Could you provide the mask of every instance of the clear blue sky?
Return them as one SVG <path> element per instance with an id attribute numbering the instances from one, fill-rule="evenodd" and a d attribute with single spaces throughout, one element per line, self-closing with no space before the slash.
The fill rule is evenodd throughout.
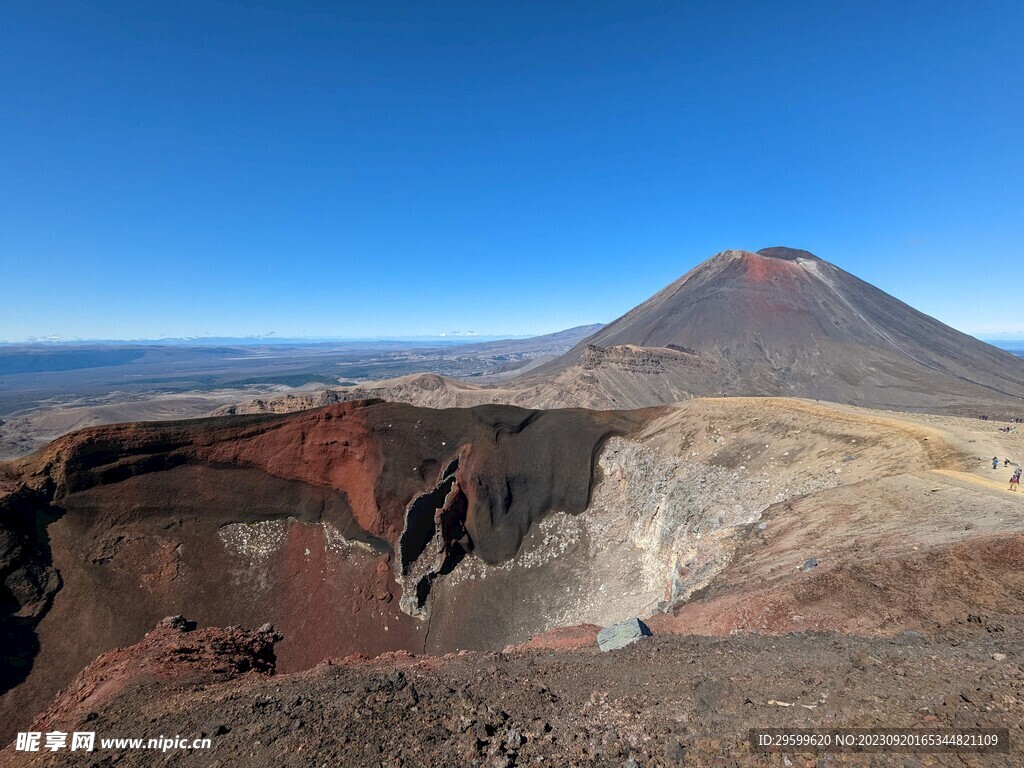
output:
<path id="1" fill-rule="evenodd" d="M 431 334 L 458 329 L 488 334 L 537 333 L 612 319 L 718 250 L 786 245 L 810 250 L 947 322 L 972 333 L 1024 332 L 1024 2 L 981 2 L 485 2 L 51 2 L 8 0 L 0 18 L 0 340 L 39 336 L 127 338 L 193 335 L 369 336 Z"/>

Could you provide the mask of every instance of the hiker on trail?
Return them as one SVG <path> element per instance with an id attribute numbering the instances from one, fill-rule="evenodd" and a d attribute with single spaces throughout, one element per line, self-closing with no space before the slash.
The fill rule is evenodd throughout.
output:
<path id="1" fill-rule="evenodd" d="M 994 470 L 998 468 L 999 460 L 998 462 L 998 457 L 993 457 L 992 462 L 992 467 Z"/>
<path id="2" fill-rule="evenodd" d="M 1010 483 L 1009 490 L 1016 492 L 1018 488 L 1022 472 L 1022 468 L 1018 467 L 1013 474 L 1010 479 Z"/>

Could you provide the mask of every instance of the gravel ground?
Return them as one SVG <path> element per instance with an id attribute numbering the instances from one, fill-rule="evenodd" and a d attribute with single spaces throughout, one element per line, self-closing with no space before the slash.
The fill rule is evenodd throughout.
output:
<path id="1" fill-rule="evenodd" d="M 67 730 L 95 730 L 99 736 L 210 736 L 213 746 L 207 751 L 98 750 L 90 755 L 65 752 L 32 756 L 5 749 L 2 760 L 6 765 L 401 766 L 636 766 L 1024 765 L 1024 618 L 967 616 L 930 634 L 911 632 L 888 638 L 868 638 L 830 633 L 806 633 L 782 636 L 654 637 L 606 655 L 593 648 L 419 657 L 396 654 L 370 661 L 355 659 L 325 663 L 305 673 L 271 676 L 251 675 L 207 685 L 137 678 L 100 706 L 67 725 Z M 753 752 L 746 741 L 749 727 L 1009 727 L 1012 751 L 1002 754 L 765 754 Z"/>

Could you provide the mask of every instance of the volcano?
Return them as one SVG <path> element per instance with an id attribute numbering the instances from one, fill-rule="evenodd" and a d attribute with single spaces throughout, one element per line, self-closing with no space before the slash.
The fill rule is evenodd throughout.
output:
<path id="1" fill-rule="evenodd" d="M 500 403 L 532 408 L 634 409 L 674 403 L 697 397 L 732 396 L 798 397 L 872 408 L 1012 419 L 1024 416 L 1024 360 L 952 328 L 807 251 L 774 246 L 757 252 L 728 250 L 715 255 L 626 314 L 595 332 L 559 357 L 497 386 L 481 386 L 427 374 L 333 389 L 314 398 L 282 398 L 238 404 L 224 413 L 286 412 L 337 401 L 376 398 L 435 408 Z"/>
<path id="2" fill-rule="evenodd" d="M 732 249 L 717 254 L 555 360 L 533 371 L 525 383 L 539 388 L 541 402 L 620 408 L 637 407 L 706 395 L 793 396 L 880 408 L 984 412 L 985 407 L 1012 409 L 1024 406 L 1024 361 L 943 324 L 807 251 L 775 246 L 756 253 Z"/>

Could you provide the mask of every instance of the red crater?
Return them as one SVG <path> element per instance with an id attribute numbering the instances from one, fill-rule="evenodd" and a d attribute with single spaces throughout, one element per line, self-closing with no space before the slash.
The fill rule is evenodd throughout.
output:
<path id="1" fill-rule="evenodd" d="M 767 257 L 752 253 L 745 253 L 742 258 L 742 263 L 746 271 L 746 278 L 750 281 L 757 284 L 771 284 L 775 289 L 796 292 L 798 282 L 807 282 L 807 275 L 805 270 L 798 262 Z"/>
<path id="2" fill-rule="evenodd" d="M 277 669 L 291 671 L 312 667 L 324 658 L 399 651 L 438 652 L 493 645 L 489 627 L 463 619 L 469 605 L 449 605 L 450 631 L 430 633 L 433 590 L 469 554 L 493 564 L 512 558 L 532 526 L 553 510 L 578 514 L 586 509 L 595 479 L 595 457 L 608 436 L 629 434 L 644 422 L 645 414 L 571 410 L 537 411 L 508 406 L 439 410 L 378 401 L 356 401 L 286 415 L 246 416 L 98 427 L 65 436 L 37 454 L 0 468 L 0 571 L 14 598 L 0 605 L 0 636 L 10 663 L 0 668 L 0 740 L 25 722 L 39 700 L 49 698 L 101 652 L 137 643 L 162 616 L 184 614 L 203 626 L 258 626 L 271 621 L 285 636 L 274 654 Z M 78 698 L 91 698 L 99 688 L 89 683 Z"/>

